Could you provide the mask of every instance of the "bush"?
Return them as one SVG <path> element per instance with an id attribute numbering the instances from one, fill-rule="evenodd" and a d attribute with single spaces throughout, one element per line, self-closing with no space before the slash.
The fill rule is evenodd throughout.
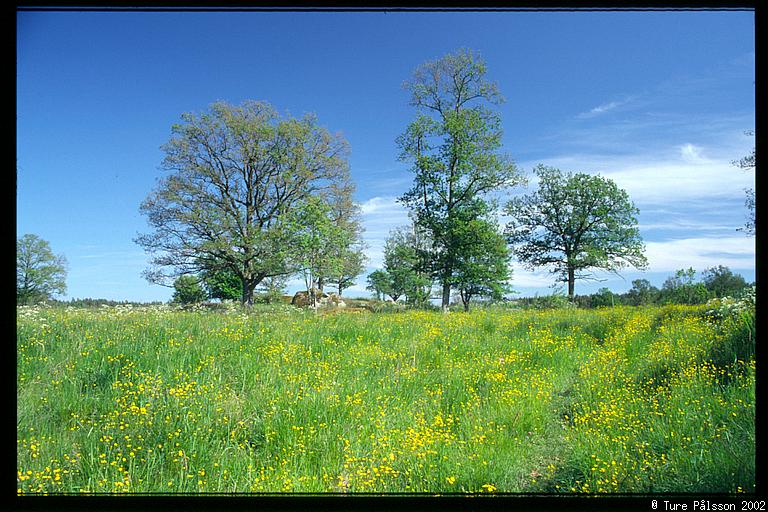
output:
<path id="1" fill-rule="evenodd" d="M 532 305 L 535 309 L 552 309 L 575 308 L 575 304 L 570 302 L 567 296 L 561 292 L 555 291 L 550 295 L 539 297 L 537 296 L 533 298 Z"/>
<path id="2" fill-rule="evenodd" d="M 195 276 L 187 275 L 182 275 L 175 280 L 174 285 L 174 292 L 171 302 L 177 304 L 190 304 L 202 302 L 206 299 L 206 294 L 201 285 L 199 280 Z"/>
<path id="3" fill-rule="evenodd" d="M 403 304 L 385 301 L 372 300 L 363 306 L 370 311 L 374 313 L 383 313 L 402 312 L 407 310 L 407 306 Z"/>
<path id="4" fill-rule="evenodd" d="M 751 357 L 755 354 L 756 339 L 755 332 L 755 287 L 749 287 L 742 292 L 738 298 L 726 297 L 719 299 L 713 299 L 707 302 L 704 316 L 711 321 L 714 325 L 719 326 L 726 335 L 724 340 L 711 348 L 710 355 L 714 363 L 721 366 L 740 360 L 744 361 Z"/>

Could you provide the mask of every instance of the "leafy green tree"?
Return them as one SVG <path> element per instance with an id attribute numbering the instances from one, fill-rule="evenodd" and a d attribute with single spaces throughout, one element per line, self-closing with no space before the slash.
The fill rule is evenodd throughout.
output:
<path id="1" fill-rule="evenodd" d="M 727 296 L 738 296 L 739 293 L 749 285 L 741 275 L 735 274 L 726 266 L 719 265 L 705 270 L 702 276 L 702 280 L 704 285 L 710 294 L 715 297 L 720 298 Z"/>
<path id="2" fill-rule="evenodd" d="M 54 295 L 66 293 L 66 258 L 62 255 L 55 255 L 52 251 L 49 243 L 33 234 L 26 234 L 21 238 L 17 240 L 17 267 L 16 271 L 17 283 L 16 291 L 18 304 L 30 304 L 52 299 Z"/>
<path id="3" fill-rule="evenodd" d="M 666 279 L 662 286 L 661 295 L 661 299 L 663 303 L 688 304 L 701 304 L 707 301 L 709 297 L 708 292 L 704 284 L 695 282 L 696 272 L 691 266 L 687 269 L 681 269 L 676 271 L 675 275 Z"/>
<path id="4" fill-rule="evenodd" d="M 392 291 L 391 286 L 391 279 L 387 272 L 382 270 L 377 270 L 368 275 L 367 279 L 368 285 L 366 288 L 374 293 L 377 300 L 383 300 L 386 294 L 390 296 L 396 302 L 400 295 Z"/>
<path id="5" fill-rule="evenodd" d="M 483 297 L 497 301 L 502 299 L 504 294 L 510 291 L 509 282 L 513 274 L 509 265 L 511 255 L 504 236 L 500 233 L 497 224 L 488 220 L 479 218 L 466 222 L 462 227 L 467 231 L 459 237 L 463 242 L 457 262 L 454 284 L 459 292 L 465 311 L 469 311 L 471 300 L 475 297 Z"/>
<path id="6" fill-rule="evenodd" d="M 422 305 L 428 301 L 433 281 L 423 269 L 422 257 L 426 248 L 426 243 L 423 233 L 420 233 L 416 226 L 398 228 L 390 232 L 390 237 L 385 241 L 384 254 L 384 268 L 389 280 L 389 294 L 397 301 L 395 297 L 405 296 L 407 302 L 413 305 Z"/>
<path id="7" fill-rule="evenodd" d="M 173 283 L 174 291 L 171 302 L 178 304 L 192 304 L 204 301 L 206 297 L 206 293 L 203 289 L 198 278 L 192 275 L 181 275 Z"/>
<path id="8" fill-rule="evenodd" d="M 659 290 L 655 287 L 646 279 L 637 279 L 632 281 L 632 288 L 627 292 L 626 297 L 627 302 L 631 305 L 645 305 L 655 303 L 659 297 Z"/>
<path id="9" fill-rule="evenodd" d="M 618 301 L 617 296 L 609 288 L 603 287 L 596 293 L 591 296 L 591 303 L 592 307 L 613 307 Z"/>
<path id="10" fill-rule="evenodd" d="M 363 251 L 364 246 L 362 242 L 358 242 L 351 246 L 342 248 L 339 255 L 341 262 L 336 273 L 330 275 L 327 280 L 330 284 L 335 285 L 338 291 L 338 295 L 342 296 L 344 290 L 354 285 L 357 278 L 364 270 L 367 259 Z"/>
<path id="11" fill-rule="evenodd" d="M 242 280 L 237 274 L 225 266 L 216 270 L 216 266 L 212 264 L 204 268 L 199 275 L 203 286 L 206 291 L 209 298 L 214 299 L 239 301 L 242 297 Z"/>
<path id="12" fill-rule="evenodd" d="M 488 194 L 521 183 L 523 179 L 510 159 L 499 152 L 502 134 L 500 117 L 484 105 L 501 103 L 502 99 L 496 84 L 485 80 L 486 68 L 484 61 L 469 50 L 462 50 L 433 61 L 427 62 L 418 67 L 404 86 L 411 94 L 411 103 L 420 113 L 397 140 L 401 152 L 400 159 L 411 163 L 414 180 L 413 187 L 398 199 L 411 211 L 417 225 L 428 233 L 432 242 L 429 268 L 442 287 L 442 310 L 447 311 L 450 303 L 451 289 L 462 244 L 460 234 L 468 232 L 461 225 L 473 211 L 476 217 L 489 208 Z"/>
<path id="13" fill-rule="evenodd" d="M 289 276 L 285 275 L 279 276 L 272 276 L 264 279 L 257 288 L 257 292 L 259 293 L 258 299 L 262 302 L 267 303 L 280 303 L 283 297 Z"/>
<path id="14" fill-rule="evenodd" d="M 506 206 L 506 212 L 512 219 L 506 227 L 507 237 L 517 258 L 528 268 L 550 266 L 559 280 L 568 283 L 568 297 L 573 301 L 575 280 L 591 277 L 590 269 L 601 269 L 614 272 L 629 265 L 643 269 L 647 264 L 635 216 L 638 212 L 625 191 L 619 188 L 612 180 L 582 173 L 565 173 L 555 168 L 539 165 L 534 169 L 539 178 L 539 190 L 529 195 L 512 199 Z"/>
<path id="15" fill-rule="evenodd" d="M 350 234 L 343 226 L 335 222 L 331 215 L 332 210 L 329 204 L 317 197 L 310 197 L 294 211 L 292 225 L 292 247 L 295 252 L 294 259 L 304 276 L 306 286 L 312 305 L 316 304 L 316 289 L 322 291 L 321 279 L 340 274 L 343 264 L 342 254 L 335 249 L 346 245 Z"/>
<path id="16" fill-rule="evenodd" d="M 329 215 L 333 223 L 340 231 L 341 236 L 336 239 L 337 244 L 329 248 L 333 256 L 338 262 L 328 274 L 320 277 L 318 286 L 322 291 L 324 283 L 331 284 L 337 288 L 339 296 L 343 295 L 343 290 L 353 285 L 357 277 L 363 272 L 367 258 L 364 253 L 365 245 L 362 238 L 363 231 L 360 208 L 352 199 L 353 186 L 348 184 L 344 187 L 336 187 L 329 203 L 330 209 Z"/>
<path id="17" fill-rule="evenodd" d="M 169 172 L 140 206 L 153 231 L 139 236 L 136 241 L 153 255 L 150 268 L 144 274 L 149 281 L 162 284 L 178 275 L 199 273 L 212 261 L 216 263 L 216 271 L 225 269 L 239 277 L 242 284 L 241 303 L 252 304 L 254 288 L 265 278 L 293 273 L 290 233 L 285 221 L 288 213 L 310 196 L 325 197 L 348 183 L 347 144 L 340 136 L 331 134 L 319 125 L 315 116 L 309 114 L 299 119 L 281 117 L 265 102 L 246 101 L 240 107 L 217 101 L 203 114 L 182 114 L 183 123 L 174 125 L 170 141 L 162 147 L 165 154 L 162 167 Z"/>

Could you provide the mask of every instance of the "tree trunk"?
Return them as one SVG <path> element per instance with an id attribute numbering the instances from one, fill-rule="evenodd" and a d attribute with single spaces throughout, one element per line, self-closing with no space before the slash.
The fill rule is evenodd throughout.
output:
<path id="1" fill-rule="evenodd" d="M 444 282 L 443 281 L 442 300 L 441 309 L 443 313 L 449 312 L 450 296 L 451 286 L 449 281 L 446 278 Z"/>
<path id="2" fill-rule="evenodd" d="M 575 274 L 575 270 L 572 266 L 568 266 L 568 296 L 571 303 L 574 299 L 574 292 Z"/>
<path id="3" fill-rule="evenodd" d="M 256 281 L 252 280 L 243 279 L 242 288 L 241 305 L 253 306 L 253 292 L 256 286 Z"/>

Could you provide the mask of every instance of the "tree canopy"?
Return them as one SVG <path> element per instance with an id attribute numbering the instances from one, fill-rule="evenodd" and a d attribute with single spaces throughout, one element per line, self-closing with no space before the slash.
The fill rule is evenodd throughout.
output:
<path id="1" fill-rule="evenodd" d="M 265 278 L 294 272 L 290 259 L 290 232 L 286 225 L 286 213 L 310 196 L 322 197 L 334 190 L 348 190 L 347 142 L 339 135 L 333 135 L 319 125 L 315 116 L 308 114 L 299 119 L 281 117 L 266 102 L 246 101 L 238 107 L 219 101 L 202 114 L 183 113 L 181 124 L 173 125 L 171 140 L 161 148 L 165 154 L 162 167 L 169 172 L 140 206 L 154 232 L 139 235 L 135 240 L 154 256 L 145 275 L 150 282 L 165 284 L 175 276 L 203 271 L 228 271 L 238 276 L 242 284 L 241 302 L 252 304 L 254 288 Z"/>
<path id="2" fill-rule="evenodd" d="M 495 222 L 481 218 L 476 218 L 464 224 L 465 233 L 460 237 L 463 241 L 458 260 L 457 269 L 454 279 L 454 284 L 458 290 L 465 310 L 469 310 L 471 300 L 476 297 L 483 297 L 493 300 L 500 300 L 510 289 L 509 282 L 512 276 L 512 271 L 510 265 L 511 254 L 504 238 Z"/>
<path id="3" fill-rule="evenodd" d="M 401 151 L 400 159 L 409 162 L 414 176 L 413 186 L 399 200 L 411 211 L 417 225 L 428 232 L 433 244 L 431 252 L 431 270 L 442 286 L 442 305 L 444 312 L 448 308 L 453 278 L 459 259 L 460 234 L 467 232 L 460 224 L 476 217 L 488 208 L 487 194 L 521 183 L 522 179 L 510 157 L 500 152 L 502 131 L 500 117 L 485 106 L 503 101 L 496 84 L 487 80 L 485 62 L 470 50 L 461 50 L 434 61 L 427 62 L 418 67 L 404 86 L 411 94 L 411 105 L 416 107 L 419 114 L 397 141 Z"/>
<path id="4" fill-rule="evenodd" d="M 742 275 L 734 274 L 727 266 L 720 265 L 707 269 L 703 272 L 702 281 L 708 292 L 715 297 L 719 298 L 738 295 L 748 284 Z"/>
<path id="5" fill-rule="evenodd" d="M 395 301 L 401 296 L 405 296 L 407 302 L 413 305 L 422 305 L 428 301 L 431 293 L 432 280 L 424 268 L 423 258 L 429 248 L 429 241 L 424 233 L 414 225 L 406 227 L 401 227 L 391 231 L 384 248 L 384 269 L 388 279 L 388 293 Z"/>
<path id="6" fill-rule="evenodd" d="M 663 284 L 661 292 L 661 300 L 665 303 L 688 304 L 698 304 L 705 303 L 709 298 L 707 289 L 704 283 L 695 281 L 696 275 L 696 270 L 691 267 L 687 269 L 680 269 L 676 271 L 674 275 L 667 278 Z"/>
<path id="7" fill-rule="evenodd" d="M 201 302 L 206 299 L 206 294 L 200 283 L 200 281 L 197 277 L 190 275 L 181 275 L 174 282 L 174 293 L 172 298 L 172 302 L 178 304 L 192 304 Z"/>
<path id="8" fill-rule="evenodd" d="M 382 270 L 375 270 L 368 276 L 367 280 L 368 286 L 365 288 L 373 292 L 377 300 L 383 300 L 388 294 L 395 302 L 400 295 L 392 291 L 390 283 L 390 278 L 386 271 Z"/>
<path id="9" fill-rule="evenodd" d="M 517 258 L 528 268 L 548 266 L 560 281 L 568 283 L 568 297 L 573 300 L 575 279 L 592 277 L 591 268 L 615 272 L 628 265 L 643 269 L 647 264 L 636 218 L 638 210 L 631 202 L 626 192 L 609 179 L 582 173 L 564 173 L 556 168 L 539 165 L 534 170 L 539 179 L 538 190 L 531 194 L 509 200 L 504 211 L 512 218 L 506 228 L 507 237 Z"/>
<path id="10" fill-rule="evenodd" d="M 17 304 L 30 304 L 52 299 L 54 295 L 66 293 L 66 258 L 62 255 L 55 255 L 48 242 L 33 234 L 26 234 L 21 238 L 17 240 L 17 266 L 16 270 L 17 284 Z"/>

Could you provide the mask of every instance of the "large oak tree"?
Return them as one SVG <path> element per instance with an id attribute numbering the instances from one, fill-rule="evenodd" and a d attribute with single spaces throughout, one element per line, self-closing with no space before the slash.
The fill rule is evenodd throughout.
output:
<path id="1" fill-rule="evenodd" d="M 201 272 L 230 271 L 242 281 L 242 303 L 252 303 L 254 289 L 264 278 L 292 273 L 296 270 L 290 259 L 291 231 L 285 221 L 287 212 L 310 196 L 324 197 L 332 190 L 346 189 L 349 178 L 347 159 L 348 145 L 341 136 L 332 134 L 319 125 L 315 115 L 308 114 L 300 118 L 280 117 L 268 103 L 247 101 L 238 106 L 216 101 L 204 114 L 182 114 L 182 123 L 173 126 L 171 140 L 161 148 L 165 154 L 162 166 L 170 174 L 160 180 L 156 188 L 141 205 L 141 212 L 146 215 L 153 232 L 139 235 L 136 241 L 152 254 L 151 267 L 144 274 L 152 282 L 165 284 L 178 275 Z"/>
<path id="2" fill-rule="evenodd" d="M 506 228 L 507 237 L 518 260 L 528 268 L 549 267 L 559 280 L 568 283 L 568 297 L 573 300 L 575 279 L 590 277 L 592 268 L 615 272 L 628 265 L 643 269 L 648 263 L 644 255 L 644 248 L 635 217 L 639 211 L 629 199 L 628 194 L 608 178 L 581 173 L 565 173 L 555 168 L 539 165 L 533 170 L 539 179 L 538 190 L 531 194 L 513 199 L 506 204 L 505 212 L 512 218 Z"/>

